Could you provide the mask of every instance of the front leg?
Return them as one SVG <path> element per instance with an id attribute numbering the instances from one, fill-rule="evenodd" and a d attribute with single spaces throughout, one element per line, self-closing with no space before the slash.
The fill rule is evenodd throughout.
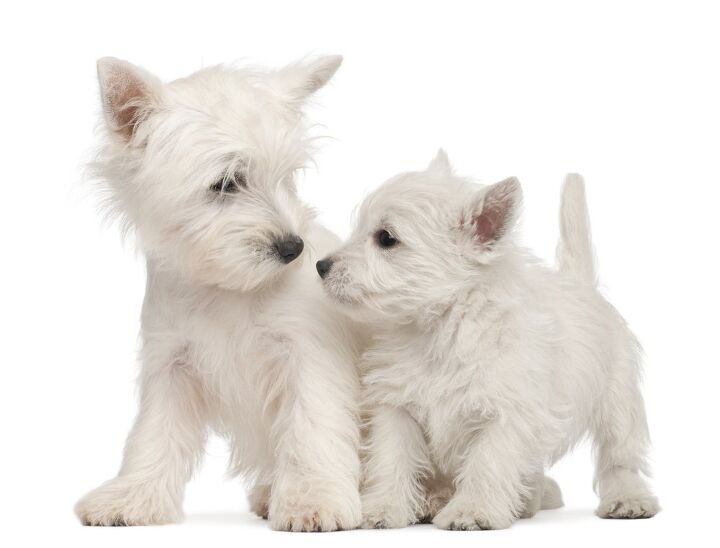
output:
<path id="1" fill-rule="evenodd" d="M 423 434 L 418 424 L 404 409 L 386 406 L 372 410 L 369 424 L 367 444 L 363 461 L 363 479 L 362 496 L 363 518 L 362 526 L 366 528 L 401 528 L 420 521 L 429 512 L 425 500 L 425 487 L 422 482 L 432 474 L 432 468 Z"/>
<path id="2" fill-rule="evenodd" d="M 458 476 L 456 493 L 444 508 L 434 517 L 433 523 L 439 528 L 457 530 L 480 530 L 508 528 L 523 512 L 531 490 L 525 479 L 534 477 L 541 468 L 542 462 L 529 439 L 518 434 L 522 429 L 508 421 L 499 422 L 496 418 L 472 441 Z"/>
<path id="3" fill-rule="evenodd" d="M 182 515 L 181 507 L 185 484 L 190 478 L 206 439 L 206 412 L 204 399 L 199 384 L 190 370 L 184 354 L 153 360 L 154 352 L 148 352 L 140 382 L 141 394 L 140 411 L 126 442 L 123 462 L 118 476 L 85 495 L 76 505 L 75 512 L 84 525 L 143 525 L 176 522 Z"/>
<path id="4" fill-rule="evenodd" d="M 331 344 L 288 348 L 280 368 L 287 373 L 282 401 L 272 431 L 272 438 L 276 456 L 276 466 L 269 504 L 269 522 L 272 529 L 290 531 L 330 531 L 356 528 L 360 521 L 359 478 L 360 469 L 358 452 L 359 432 L 357 404 L 358 380 L 350 357 L 341 352 L 334 352 Z"/>

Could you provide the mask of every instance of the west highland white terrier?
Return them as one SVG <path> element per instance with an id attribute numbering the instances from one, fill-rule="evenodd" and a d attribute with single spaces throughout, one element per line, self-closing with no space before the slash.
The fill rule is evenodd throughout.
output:
<path id="1" fill-rule="evenodd" d="M 521 202 L 521 185 L 513 178 L 481 189 L 455 174 L 442 150 L 426 171 L 400 174 L 367 198 L 359 210 L 357 227 L 346 244 L 316 265 L 326 290 L 350 316 L 374 324 L 374 341 L 362 357 L 363 409 L 369 416 L 362 479 L 363 527 L 402 527 L 434 515 L 433 523 L 444 529 L 503 529 L 518 519 L 562 504 L 559 487 L 543 473 L 588 433 L 592 436 L 597 460 L 595 482 L 600 501 L 597 515 L 608 518 L 646 518 L 660 510 L 643 477 L 648 471 L 646 457 L 649 442 L 644 405 L 640 390 L 640 347 L 621 316 L 598 292 L 582 179 L 574 175 L 566 179 L 562 204 L 558 270 L 550 270 L 512 240 Z"/>
<path id="2" fill-rule="evenodd" d="M 97 64 L 108 138 L 96 167 L 105 183 L 110 207 L 134 233 L 147 259 L 147 288 L 143 309 L 139 415 L 129 435 L 119 475 L 86 495 L 75 507 L 81 522 L 91 525 L 135 525 L 174 522 L 180 518 L 184 488 L 199 460 L 210 428 L 228 439 L 232 448 L 232 471 L 254 481 L 250 496 L 251 508 L 278 530 L 327 531 L 357 527 L 360 518 L 357 396 L 360 388 L 355 367 L 360 351 L 352 326 L 324 294 L 314 269 L 315 260 L 339 244 L 339 239 L 313 221 L 313 213 L 297 196 L 294 175 L 308 161 L 311 145 L 301 109 L 305 100 L 330 79 L 343 59 L 329 55 L 272 72 L 216 66 L 166 85 L 144 70 L 119 59 L 103 58 Z"/>

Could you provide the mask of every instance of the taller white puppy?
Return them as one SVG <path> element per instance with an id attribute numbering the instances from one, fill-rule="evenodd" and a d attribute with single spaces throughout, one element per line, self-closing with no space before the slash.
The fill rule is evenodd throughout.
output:
<path id="1" fill-rule="evenodd" d="M 648 434 L 640 386 L 639 346 L 621 317 L 597 290 L 582 181 L 575 175 L 567 179 L 561 210 L 560 271 L 549 270 L 513 242 L 512 233 L 521 203 L 521 187 L 515 178 L 481 189 L 454 175 L 442 150 L 425 172 L 400 174 L 369 196 L 359 211 L 358 227 L 346 245 L 316 266 L 327 290 L 352 316 L 373 321 L 377 336 L 364 357 L 364 403 L 371 414 L 362 495 L 365 527 L 400 527 L 421 519 L 433 506 L 427 498 L 425 479 L 441 474 L 453 479 L 452 497 L 433 519 L 438 527 L 452 529 L 496 529 L 508 527 L 517 518 L 560 503 L 557 487 L 543 472 L 589 431 L 594 440 L 597 458 L 596 483 L 601 502 L 597 513 L 604 518 L 650 518 L 659 508 L 644 480 Z"/>
<path id="2" fill-rule="evenodd" d="M 126 444 L 124 460 L 118 476 L 85 496 L 75 508 L 83 523 L 95 525 L 166 523 L 180 518 L 183 489 L 201 455 L 209 427 L 228 438 L 232 446 L 232 470 L 254 480 L 251 502 L 255 512 L 269 517 L 272 528 L 284 530 L 331 530 L 356 527 L 360 518 L 357 408 L 356 344 L 349 327 L 327 301 L 314 272 L 312 255 L 324 253 L 339 240 L 314 222 L 312 212 L 297 196 L 293 174 L 305 164 L 310 150 L 301 109 L 304 100 L 331 79 L 342 57 L 330 56 L 268 72 L 214 66 L 168 85 L 128 62 L 109 58 L 99 60 L 98 68 L 108 139 L 96 168 L 107 187 L 111 207 L 135 233 L 147 259 L 147 289 L 142 316 L 142 359 L 140 412 Z"/>

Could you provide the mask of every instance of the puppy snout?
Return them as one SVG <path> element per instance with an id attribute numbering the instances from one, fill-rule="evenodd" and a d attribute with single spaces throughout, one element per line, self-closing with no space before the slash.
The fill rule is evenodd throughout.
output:
<path id="1" fill-rule="evenodd" d="M 316 263 L 316 268 L 321 278 L 324 279 L 331 269 L 333 264 L 332 260 L 328 258 L 320 260 Z"/>
<path id="2" fill-rule="evenodd" d="M 301 255 L 304 247 L 304 242 L 300 237 L 296 236 L 290 237 L 281 239 L 283 240 L 279 240 L 274 244 L 279 257 L 282 262 L 287 264 L 291 262 Z"/>

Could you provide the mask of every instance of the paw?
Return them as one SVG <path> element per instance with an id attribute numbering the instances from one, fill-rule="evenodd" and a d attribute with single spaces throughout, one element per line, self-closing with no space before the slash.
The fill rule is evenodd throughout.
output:
<path id="1" fill-rule="evenodd" d="M 433 524 L 439 528 L 450 530 L 487 530 L 506 529 L 513 523 L 514 519 L 513 515 L 506 516 L 499 513 L 494 513 L 490 511 L 477 501 L 462 499 L 453 499 L 433 518 Z"/>
<path id="2" fill-rule="evenodd" d="M 131 482 L 122 478 L 117 478 L 107 482 L 84 496 L 75 506 L 75 512 L 83 525 L 94 526 L 127 526 L 165 524 L 175 522 L 180 518 L 181 513 L 172 497 L 154 484 Z"/>
<path id="3" fill-rule="evenodd" d="M 271 489 L 271 485 L 255 484 L 251 490 L 248 499 L 251 511 L 263 519 L 267 520 L 269 512 L 269 502 Z"/>
<path id="4" fill-rule="evenodd" d="M 298 496 L 285 498 L 280 495 L 278 503 L 272 502 L 269 514 L 269 522 L 272 529 L 280 531 L 307 532 L 327 532 L 340 530 L 355 529 L 360 523 L 360 505 L 359 498 L 356 493 L 355 496 L 329 497 L 325 500 L 318 500 L 311 497 Z"/>
<path id="5" fill-rule="evenodd" d="M 364 508 L 360 527 L 364 529 L 386 529 L 403 528 L 418 522 L 419 520 L 414 514 L 399 507 L 389 506 L 379 506 L 368 509 Z"/>
<path id="6" fill-rule="evenodd" d="M 596 512 L 599 517 L 613 519 L 643 519 L 652 517 L 660 511 L 660 507 L 657 498 L 649 494 L 642 494 L 637 496 L 627 496 L 605 501 L 602 501 Z"/>
<path id="7" fill-rule="evenodd" d="M 452 489 L 448 488 L 443 488 L 431 492 L 426 495 L 426 499 L 424 507 L 423 515 L 420 522 L 425 523 L 432 523 L 433 518 L 448 504 L 452 497 Z"/>

